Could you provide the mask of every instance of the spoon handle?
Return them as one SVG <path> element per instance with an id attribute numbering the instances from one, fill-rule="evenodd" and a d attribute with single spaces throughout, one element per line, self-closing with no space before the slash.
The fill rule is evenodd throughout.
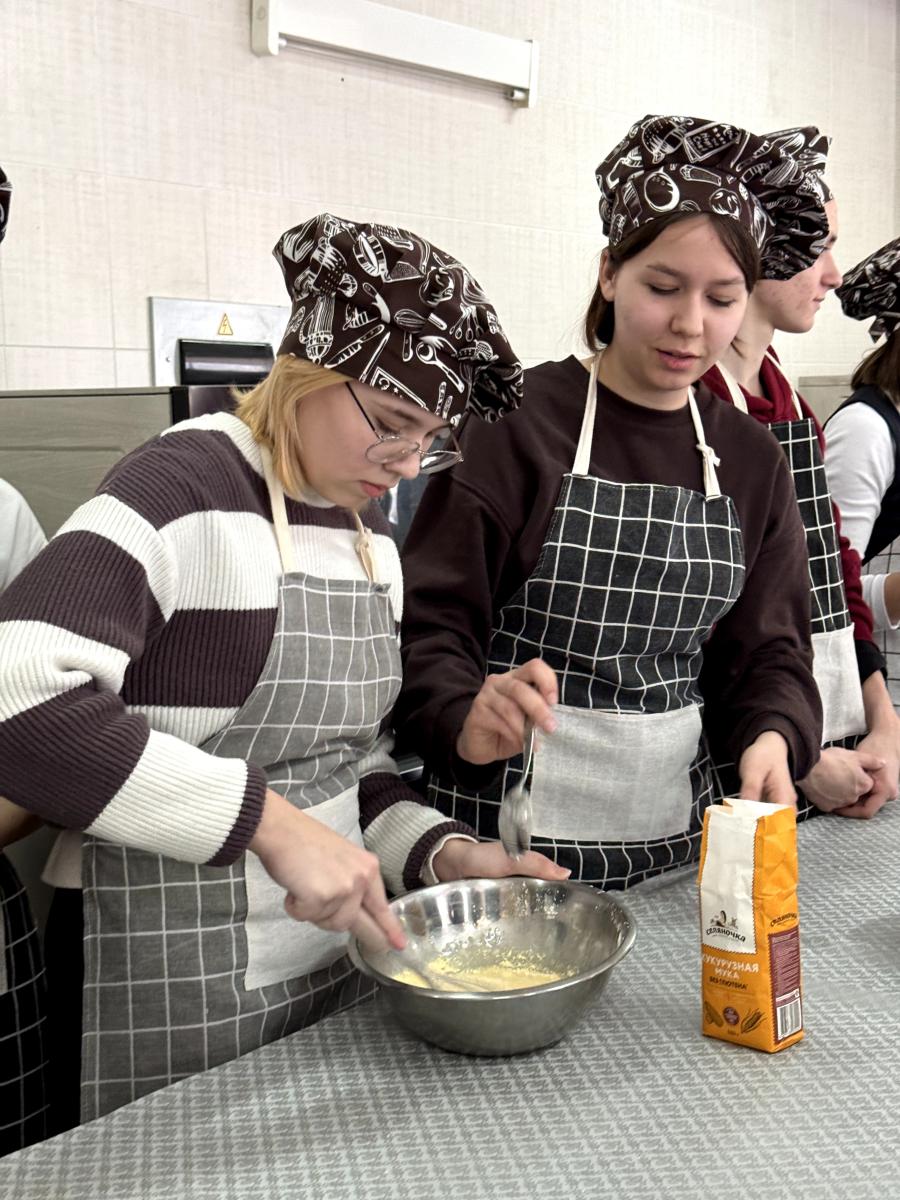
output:
<path id="1" fill-rule="evenodd" d="M 527 777 L 530 770 L 534 751 L 535 737 L 535 727 L 533 721 L 526 719 L 524 733 L 524 753 L 523 768 L 521 781 L 522 787 L 526 786 Z"/>

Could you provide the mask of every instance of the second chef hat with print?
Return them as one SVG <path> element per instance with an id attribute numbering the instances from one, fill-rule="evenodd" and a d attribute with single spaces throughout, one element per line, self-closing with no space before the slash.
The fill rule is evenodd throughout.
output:
<path id="1" fill-rule="evenodd" d="M 735 126 L 698 117 L 648 115 L 636 124 L 600 164 L 595 173 L 601 193 L 600 208 L 604 231 L 613 247 L 634 229 L 673 211 L 720 214 L 732 218 L 747 228 L 760 251 L 763 278 L 786 279 L 811 266 L 823 249 L 828 235 L 828 221 L 823 205 L 830 196 L 821 175 L 830 142 L 812 126 L 759 136 Z"/>
<path id="2" fill-rule="evenodd" d="M 452 420 L 468 410 L 490 422 L 519 406 L 523 391 L 523 368 L 511 348 L 494 309 L 478 283 L 464 265 L 417 234 L 386 224 L 365 224 L 322 213 L 282 234 L 273 252 L 282 269 L 293 308 L 278 354 L 292 354 L 414 401 L 444 419 Z"/>
<path id="3" fill-rule="evenodd" d="M 836 291 L 845 315 L 858 320 L 876 318 L 868 330 L 874 342 L 884 335 L 888 338 L 900 325 L 900 238 L 895 238 L 860 262 L 845 274 L 842 286 Z"/>

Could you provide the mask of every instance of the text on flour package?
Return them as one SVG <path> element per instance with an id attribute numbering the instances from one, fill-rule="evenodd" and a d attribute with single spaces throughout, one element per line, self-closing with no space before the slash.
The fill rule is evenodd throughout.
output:
<path id="1" fill-rule="evenodd" d="M 702 974 L 702 1032 L 706 1035 L 772 1053 L 792 1045 L 803 1037 L 799 925 L 797 898 L 798 877 L 795 810 L 790 807 L 732 798 L 705 810 L 699 874 Z"/>

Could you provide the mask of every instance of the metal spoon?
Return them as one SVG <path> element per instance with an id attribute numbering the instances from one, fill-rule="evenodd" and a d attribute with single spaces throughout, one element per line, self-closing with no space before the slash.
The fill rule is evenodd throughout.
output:
<path id="1" fill-rule="evenodd" d="M 498 820 L 500 839 L 504 849 L 511 858 L 518 859 L 530 850 L 532 814 L 530 792 L 525 784 L 530 768 L 534 751 L 535 729 L 532 721 L 525 720 L 525 748 L 522 774 L 519 783 L 504 793 L 502 798 Z"/>

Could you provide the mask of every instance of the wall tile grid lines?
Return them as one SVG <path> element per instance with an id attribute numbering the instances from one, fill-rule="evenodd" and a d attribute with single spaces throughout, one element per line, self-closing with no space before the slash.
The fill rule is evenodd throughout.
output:
<path id="1" fill-rule="evenodd" d="M 895 80 L 897 15 L 890 0 L 759 0 L 750 17 L 723 10 L 719 0 L 672 0 L 663 14 L 652 0 L 610 0 L 600 22 L 590 0 L 484 4 L 482 0 L 393 0 L 397 6 L 541 42 L 541 76 L 536 109 L 519 110 L 490 90 L 353 60 L 292 52 L 261 60 L 250 54 L 246 0 L 86 0 L 75 7 L 58 0 L 32 0 L 16 7 L 0 48 L 7 116 L 0 115 L 0 146 L 16 187 L 11 235 L 4 247 L 0 291 L 23 346 L 43 344 L 47 329 L 61 330 L 54 344 L 144 352 L 148 342 L 147 299 L 150 294 L 283 303 L 282 283 L 269 251 L 282 229 L 325 208 L 350 216 L 396 214 L 396 221 L 427 234 L 436 227 L 497 297 L 523 357 L 564 354 L 590 288 L 590 264 L 601 244 L 593 171 L 599 158 L 646 110 L 694 111 L 764 129 L 812 121 L 834 135 L 831 176 L 842 205 L 841 263 L 848 265 L 895 232 L 900 203 Z M 786 340 L 785 358 L 808 361 L 857 356 L 856 333 L 835 308 L 826 308 L 811 335 Z M 59 192 L 98 197 L 92 225 L 82 237 L 45 197 Z M 38 200 L 32 171 L 42 163 L 53 183 Z M 123 379 L 140 372 L 139 355 L 114 360 Z M 24 292 L 53 279 L 51 299 L 28 299 Z M 7 383 L 18 387 L 7 359 Z M 5 345 L 20 345 L 6 328 Z"/>
<path id="2" fill-rule="evenodd" d="M 282 233 L 318 211 L 314 198 L 297 198 L 238 190 L 227 191 L 207 189 L 203 194 L 205 251 L 208 295 L 210 299 L 234 300 L 239 297 L 242 303 L 285 305 L 288 300 L 281 271 L 272 255 L 272 250 Z"/>
<path id="3" fill-rule="evenodd" d="M 271 114 L 267 114 L 263 61 L 250 54 L 248 15 L 245 11 L 239 26 L 203 21 L 167 9 L 120 1 L 117 5 L 102 4 L 98 16 L 98 43 L 107 53 L 100 81 L 104 142 L 104 168 L 108 173 L 204 186 L 225 186 L 240 174 L 265 173 L 270 158 L 264 151 Z M 255 85 L 245 82 L 245 78 L 258 80 Z M 232 103 L 237 90 L 240 103 Z"/>
<path id="4" fill-rule="evenodd" d="M 388 68 L 348 61 L 332 68 L 323 59 L 294 57 L 274 68 L 307 75 L 314 86 L 300 123 L 286 110 L 278 123 L 287 193 L 331 195 L 331 203 L 451 214 L 476 221 L 495 220 L 500 213 L 512 223 L 544 224 L 556 208 L 563 181 L 577 179 L 571 156 L 564 153 L 568 137 L 547 105 L 533 110 L 516 109 L 495 92 L 454 81 L 399 75 Z"/>
<path id="5" fill-rule="evenodd" d="M 115 378 L 114 351 L 105 349 L 7 346 L 5 352 L 7 368 L 7 389 L 14 390 L 73 389 L 110 386 Z"/>
<path id="6" fill-rule="evenodd" d="M 575 233 L 497 225 L 484 229 L 467 222 L 423 215 L 412 220 L 412 215 L 388 211 L 383 218 L 416 230 L 456 256 L 470 268 L 497 309 L 511 343 L 519 356 L 541 361 L 565 357 L 580 345 L 580 325 L 594 286 L 599 253 L 599 240 Z"/>
<path id="7" fill-rule="evenodd" d="M 330 194 L 329 206 L 350 217 L 366 207 L 445 215 L 485 225 L 497 224 L 500 213 L 508 224 L 570 231 L 573 225 L 598 228 L 593 173 L 603 147 L 627 128 L 627 121 L 616 122 L 616 133 L 602 136 L 582 110 L 550 100 L 532 111 L 514 109 L 494 93 L 476 93 L 458 83 L 417 78 L 407 86 L 389 71 L 354 63 L 342 64 L 338 78 L 316 59 L 309 61 L 309 71 L 319 72 L 304 122 L 298 126 L 289 113 L 282 114 L 279 136 L 287 193 L 311 196 Z M 421 132 L 417 146 L 407 110 L 412 107 Z M 363 138 L 356 117 L 368 110 L 370 116 Z M 335 157 L 334 146 L 348 147 L 346 159 Z M 289 65 L 292 72 L 308 65 L 300 58 Z M 448 127 L 447 113 L 461 113 Z"/>
<path id="8" fill-rule="evenodd" d="M 148 387 L 153 385 L 151 355 L 149 350 L 115 350 L 114 355 L 115 387 Z"/>
<path id="9" fill-rule="evenodd" d="M 149 346 L 148 297 L 169 296 L 199 299 L 208 299 L 209 286 L 205 241 L 203 189 L 138 179 L 112 178 L 108 180 L 108 196 L 111 260 L 110 283 L 115 325 L 115 347 L 119 349 L 143 349 Z"/>

